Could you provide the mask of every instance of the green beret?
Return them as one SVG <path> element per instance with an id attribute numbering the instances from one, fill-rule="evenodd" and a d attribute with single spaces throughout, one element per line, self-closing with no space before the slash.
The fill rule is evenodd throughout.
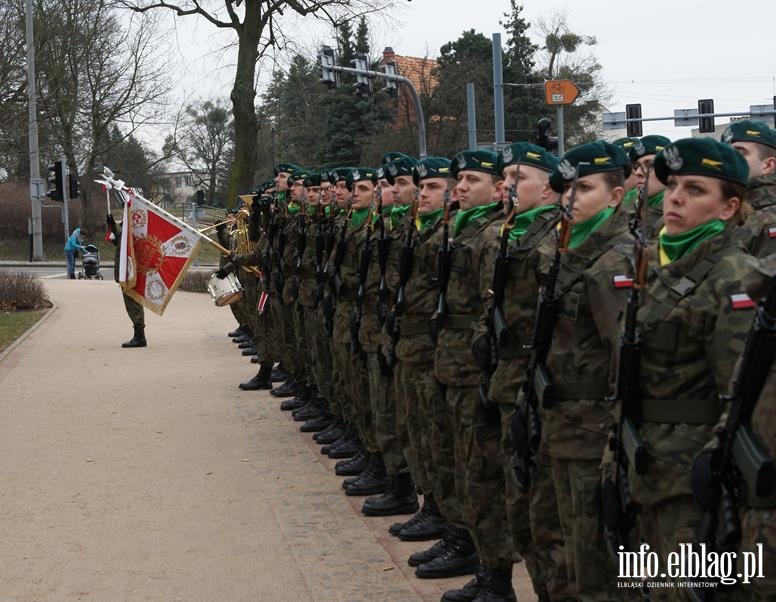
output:
<path id="1" fill-rule="evenodd" d="M 662 183 L 666 183 L 670 174 L 707 176 L 730 181 L 735 183 L 746 184 L 749 170 L 746 160 L 731 146 L 721 143 L 709 137 L 678 140 L 656 155 L 654 162 L 655 174 Z"/>
<path id="2" fill-rule="evenodd" d="M 771 147 L 776 149 L 776 130 L 772 129 L 765 122 L 748 119 L 731 123 L 724 131 L 721 138 L 722 142 L 729 144 L 736 142 L 753 142 Z"/>
<path id="3" fill-rule="evenodd" d="M 311 171 L 307 173 L 303 183 L 305 187 L 316 186 L 321 186 L 322 177 L 320 173 L 315 171 Z"/>
<path id="4" fill-rule="evenodd" d="M 346 181 L 347 175 L 354 168 L 348 167 L 336 167 L 328 169 L 328 180 L 331 184 L 335 184 L 339 181 Z"/>
<path id="5" fill-rule="evenodd" d="M 663 150 L 671 144 L 671 140 L 665 136 L 657 135 L 648 135 L 636 140 L 629 150 L 629 158 L 632 163 L 647 155 L 653 155 Z"/>
<path id="6" fill-rule="evenodd" d="M 297 181 L 302 181 L 308 176 L 310 172 L 301 169 L 293 172 L 288 176 L 287 182 L 290 187 L 293 184 Z"/>
<path id="7" fill-rule="evenodd" d="M 412 175 L 413 169 L 418 162 L 416 159 L 400 152 L 390 152 L 383 156 L 382 163 L 383 173 L 382 177 L 388 180 L 393 186 L 395 177 L 402 175 Z"/>
<path id="8" fill-rule="evenodd" d="M 624 137 L 616 140 L 611 143 L 623 149 L 627 154 L 639 138 L 633 137 Z"/>
<path id="9" fill-rule="evenodd" d="M 436 157 L 432 156 L 419 161 L 413 170 L 413 182 L 417 187 L 422 180 L 433 178 L 452 178 L 451 167 L 451 161 L 443 157 Z"/>
<path id="10" fill-rule="evenodd" d="M 626 178 L 630 171 L 630 162 L 627 155 L 620 147 L 601 140 L 578 146 L 566 152 L 551 175 L 549 181 L 552 188 L 555 192 L 563 192 L 565 184 L 573 181 L 578 167 L 579 178 L 596 173 L 612 172 L 621 170 Z"/>
<path id="11" fill-rule="evenodd" d="M 377 170 L 370 167 L 354 167 L 356 168 L 351 168 L 346 177 L 346 185 L 348 190 L 352 190 L 355 183 L 362 180 L 368 180 L 375 184 L 377 183 Z"/>
<path id="12" fill-rule="evenodd" d="M 516 142 L 502 149 L 498 156 L 497 168 L 499 173 L 503 175 L 504 170 L 508 165 L 517 164 L 532 166 L 551 173 L 556 167 L 558 163 L 557 157 L 540 146 L 526 142 Z"/>
<path id="13" fill-rule="evenodd" d="M 296 171 L 301 171 L 302 169 L 301 167 L 295 164 L 291 163 L 280 163 L 274 166 L 273 172 L 275 176 L 282 172 L 292 173 Z"/>
<path id="14" fill-rule="evenodd" d="M 500 177 L 501 175 L 497 169 L 498 154 L 488 150 L 467 151 L 458 152 L 451 161 L 451 173 L 452 177 L 457 178 L 458 173 L 462 171 L 478 171 L 494 175 Z"/>

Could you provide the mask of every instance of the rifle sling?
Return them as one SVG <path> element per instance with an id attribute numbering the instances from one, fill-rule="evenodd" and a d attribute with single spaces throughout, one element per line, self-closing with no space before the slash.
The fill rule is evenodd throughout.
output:
<path id="1" fill-rule="evenodd" d="M 720 417 L 722 409 L 719 402 L 714 398 L 710 399 L 647 399 L 641 400 L 641 419 L 645 422 L 665 423 L 676 424 L 712 425 L 717 423 Z"/>
<path id="2" fill-rule="evenodd" d="M 577 381 L 553 381 L 547 385 L 552 389 L 552 400 L 560 402 L 565 401 L 575 401 L 585 399 L 606 399 L 609 395 L 609 386 L 605 381 L 591 380 L 581 380 Z M 544 386 L 541 390 L 536 391 L 538 398 L 543 399 Z"/>

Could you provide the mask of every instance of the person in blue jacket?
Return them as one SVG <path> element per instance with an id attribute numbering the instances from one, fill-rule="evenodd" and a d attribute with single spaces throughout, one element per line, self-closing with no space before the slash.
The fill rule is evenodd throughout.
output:
<path id="1" fill-rule="evenodd" d="M 82 237 L 89 234 L 78 226 L 68 238 L 64 247 L 67 264 L 67 274 L 70 279 L 75 279 L 75 253 L 79 251 L 83 252 L 85 248 L 81 245 Z"/>

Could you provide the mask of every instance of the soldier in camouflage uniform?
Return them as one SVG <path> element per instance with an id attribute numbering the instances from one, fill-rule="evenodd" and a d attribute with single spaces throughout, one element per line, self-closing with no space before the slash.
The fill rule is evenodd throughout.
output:
<path id="1" fill-rule="evenodd" d="M 386 516 L 415 513 L 418 509 L 417 493 L 399 440 L 396 410 L 396 396 L 392 371 L 383 354 L 383 328 L 395 283 L 398 248 L 408 226 L 407 217 L 414 194 L 412 170 L 417 161 L 401 153 L 389 153 L 384 156 L 382 166 L 378 171 L 378 190 L 382 214 L 376 217 L 372 245 L 371 262 L 367 276 L 365 298 L 359 335 L 360 345 L 367 358 L 369 393 L 376 441 L 386 469 L 388 487 L 385 494 L 366 499 L 361 511 L 368 516 Z"/>
<path id="2" fill-rule="evenodd" d="M 663 217 L 662 204 L 665 186 L 658 180 L 651 168 L 656 153 L 662 150 L 670 144 L 670 140 L 664 136 L 656 135 L 649 135 L 641 138 L 634 143 L 629 152 L 629 157 L 636 182 L 637 191 L 646 184 L 649 196 L 645 219 L 645 232 L 648 239 L 652 240 L 657 236 L 663 226 Z"/>
<path id="3" fill-rule="evenodd" d="M 446 421 L 447 411 L 443 408 L 439 387 L 433 376 L 434 344 L 428 322 L 435 310 L 438 285 L 435 272 L 437 248 L 445 193 L 455 184 L 450 177 L 450 160 L 439 157 L 428 157 L 413 167 L 413 188 L 418 189 L 417 205 L 409 215 L 408 228 L 392 244 L 390 258 L 394 304 L 386 329 L 386 355 L 394 361 L 394 381 L 396 393 L 397 436 L 414 481 L 424 495 L 424 504 L 420 511 L 407 521 L 391 525 L 389 532 L 405 541 L 422 541 L 440 537 L 446 531 L 446 523 L 437 504 L 442 486 L 438 481 L 436 467 L 431 460 L 431 434 L 434 412 Z M 410 565 L 417 566 L 437 556 L 436 552 L 427 554 L 419 552 L 411 557 Z M 415 194 L 396 171 L 394 178 L 399 194 L 403 196 L 402 187 Z M 451 470 L 448 494 L 455 493 Z M 399 289 L 402 277 L 405 283 L 400 296 Z"/>
<path id="4" fill-rule="evenodd" d="M 496 154 L 489 151 L 463 151 L 453 159 L 451 169 L 457 180 L 456 191 L 460 207 L 453 226 L 451 265 L 446 296 L 448 308 L 444 308 L 444 299 L 435 318 L 438 334 L 433 373 L 442 386 L 454 436 L 455 482 L 456 497 L 462 505 L 462 524 L 453 526 L 464 528 L 469 537 L 462 536 L 450 547 L 463 552 L 460 570 L 476 571 L 479 567 L 478 558 L 487 574 L 487 594 L 484 587 L 477 596 L 499 595 L 507 601 L 515 598 L 510 582 L 515 555 L 504 512 L 491 512 L 491 505 L 504 504 L 503 457 L 500 440 L 500 417 L 497 407 L 489 408 L 483 405 L 479 389 L 479 369 L 471 353 L 472 336 L 483 305 L 483 299 L 491 283 L 492 266 L 484 263 L 486 242 L 497 233 L 503 219 Z M 448 562 L 443 554 L 418 568 L 419 575 Z"/>
<path id="5" fill-rule="evenodd" d="M 632 169 L 630 174 L 625 180 L 624 189 L 625 193 L 622 200 L 621 205 L 624 209 L 630 212 L 633 211 L 638 193 L 637 183 L 640 178 L 640 174 Z M 638 139 L 637 137 L 625 137 L 615 140 L 612 144 L 619 147 L 628 155 Z"/>
<path id="6" fill-rule="evenodd" d="M 493 315 L 496 310 L 492 298 L 482 313 L 473 346 L 473 352 L 482 369 L 489 402 L 497 404 L 501 412 L 501 438 L 505 458 L 512 457 L 511 426 L 518 391 L 524 387 L 531 353 L 532 339 L 539 285 L 539 244 L 556 226 L 560 213 L 557 203 L 558 195 L 549 187 L 549 176 L 558 163 L 557 158 L 542 148 L 532 144 L 520 142 L 510 145 L 499 154 L 498 168 L 504 178 L 503 191 L 505 197 L 514 190 L 515 215 L 513 225 L 489 242 L 485 263 L 495 266 L 498 261 L 503 235 L 508 237 L 502 310 L 507 330 L 502 333 L 496 332 Z M 524 559 L 539 600 L 559 600 L 569 596 L 562 536 L 554 489 L 549 478 L 550 462 L 547 456 L 534 460 L 546 477 L 539 479 L 531 494 L 533 498 L 530 519 L 528 496 L 520 491 L 510 462 L 504 464 L 507 519 L 516 549 Z M 482 574 L 464 588 L 476 590 L 481 586 Z M 492 297 L 498 284 L 494 273 Z"/>
<path id="7" fill-rule="evenodd" d="M 124 303 L 126 311 L 133 325 L 133 338 L 121 344 L 123 348 L 128 348 L 147 347 L 147 342 L 144 335 L 145 322 L 144 319 L 144 309 L 142 305 L 126 294 L 123 288 L 121 288 Z M 112 242 L 116 248 L 114 263 L 114 279 L 118 284 L 119 280 L 120 247 L 121 232 L 118 228 L 115 220 L 109 212 L 106 221 L 108 227 L 114 236 Z"/>
<path id="8" fill-rule="evenodd" d="M 740 219 L 748 169 L 745 161 L 734 149 L 709 138 L 678 140 L 656 155 L 654 166 L 658 178 L 667 186 L 664 201 L 665 230 L 651 250 L 649 272 L 637 323 L 641 340 L 639 429 L 649 460 L 645 474 L 637 474 L 634 466 L 627 467 L 632 499 L 642 507 L 637 519 L 641 536 L 659 558 L 661 571 L 666 573 L 668 553 L 678 552 L 680 543 L 694 544 L 702 515 L 691 494 L 690 469 L 693 458 L 709 442 L 722 412 L 719 395 L 726 395 L 736 361 L 740 355 L 753 317 L 754 302 L 746 295 L 742 280 L 754 277 L 756 260 L 747 254 L 736 240 L 735 223 Z M 651 600 L 685 600 L 685 594 L 678 588 L 651 588 Z"/>
<path id="9" fill-rule="evenodd" d="M 722 135 L 722 141 L 733 146 L 746 159 L 749 169 L 749 180 L 747 184 L 747 200 L 754 210 L 740 230 L 741 240 L 751 254 L 757 257 L 763 257 L 776 253 L 776 131 L 763 122 L 750 120 L 744 120 L 731 124 Z"/>
<path id="10" fill-rule="evenodd" d="M 577 146 L 565 154 L 549 178 L 550 186 L 560 194 L 563 205 L 572 207 L 571 233 L 567 251 L 561 253 L 555 291 L 558 307 L 552 330 L 553 336 L 545 366 L 537 366 L 537 372 L 545 371 L 546 379 L 534 378 L 531 385 L 542 425 L 540 452 L 550 458 L 550 477 L 554 486 L 564 543 L 565 565 L 573 596 L 582 600 L 620 600 L 604 542 L 599 503 L 600 459 L 612 421 L 609 397 L 615 377 L 615 353 L 619 337 L 619 318 L 625 304 L 627 289 L 619 288 L 618 277 L 629 273 L 632 244 L 628 229 L 628 214 L 619 207 L 623 194 L 623 184 L 629 161 L 620 148 L 602 141 Z M 551 236 L 540 245 L 542 274 L 549 274 L 551 264 L 558 259 L 558 240 Z M 532 493 L 543 486 L 541 472 L 531 483 Z"/>

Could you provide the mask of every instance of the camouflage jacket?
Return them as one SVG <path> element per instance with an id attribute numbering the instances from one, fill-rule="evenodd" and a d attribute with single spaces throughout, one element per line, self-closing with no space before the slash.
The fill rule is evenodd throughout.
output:
<path id="1" fill-rule="evenodd" d="M 747 199 L 754 209 L 753 213 L 739 229 L 739 238 L 751 255 L 761 258 L 776 253 L 776 173 L 764 176 L 760 176 L 749 181 L 747 188 Z"/>
<path id="2" fill-rule="evenodd" d="M 297 302 L 305 309 L 313 309 L 315 305 L 315 297 L 317 293 L 316 268 L 316 247 L 319 228 L 319 224 L 325 228 L 327 224 L 324 218 L 318 216 L 316 206 L 309 209 L 313 214 L 307 216 L 304 230 L 305 242 L 303 251 L 297 272 L 299 280 Z M 298 250 L 300 232 L 295 234 Z M 322 262 L 325 262 L 325 257 L 322 257 Z"/>
<path id="3" fill-rule="evenodd" d="M 539 406 L 539 415 L 542 421 L 542 444 L 551 457 L 567 459 L 593 459 L 600 458 L 613 422 L 612 402 L 606 400 L 613 391 L 616 378 L 616 364 L 621 316 L 627 300 L 627 289 L 619 287 L 617 276 L 626 276 L 631 272 L 632 238 L 628 230 L 628 214 L 619 209 L 580 245 L 562 256 L 556 288 L 559 304 L 547 366 L 553 384 L 555 403 L 550 409 Z M 540 246 L 542 273 L 547 276 L 555 255 L 557 244 L 554 237 L 546 237 Z"/>
<path id="4" fill-rule="evenodd" d="M 280 243 L 285 236 L 285 244 L 283 248 L 282 259 L 282 269 L 285 282 L 283 288 L 283 303 L 286 305 L 291 305 L 295 303 L 299 285 L 299 277 L 297 267 L 297 262 L 299 255 L 297 234 L 302 217 L 300 213 L 283 218 L 276 240 L 277 250 L 280 251 Z"/>
<path id="5" fill-rule="evenodd" d="M 442 239 L 442 217 L 416 234 L 412 269 L 405 287 L 406 300 L 404 313 L 400 319 L 400 338 L 396 347 L 397 358 L 401 361 L 413 363 L 433 363 L 435 346 L 431 336 L 429 322 L 437 307 L 439 288 L 437 273 L 437 252 Z"/>
<path id="6" fill-rule="evenodd" d="M 489 242 L 498 234 L 503 218 L 503 208 L 499 205 L 486 215 L 469 222 L 452 242 L 451 268 L 447 296 L 449 311 L 439 331 L 434 360 L 434 375 L 444 385 L 460 387 L 473 387 L 479 385 L 480 371 L 475 362 L 471 351 L 472 337 L 491 285 L 492 265 L 487 262 L 486 250 Z M 451 219 L 450 233 L 453 227 Z"/>
<path id="7" fill-rule="evenodd" d="M 505 345 L 497 347 L 498 364 L 490 379 L 488 398 L 494 403 L 514 404 L 525 381 L 525 374 L 530 362 L 533 331 L 540 280 L 540 256 L 538 245 L 553 231 L 561 212 L 557 209 L 539 214 L 523 235 L 517 241 L 510 241 L 508 249 L 508 266 L 504 293 L 503 312 L 508 328 Z M 488 333 L 491 327 L 492 292 L 488 291 L 488 301 L 482 311 L 474 336 L 474 340 Z M 488 241 L 485 251 L 485 265 L 495 266 L 499 254 L 501 239 L 500 234 Z"/>
<path id="8" fill-rule="evenodd" d="M 735 365 L 743 349 L 753 318 L 753 308 L 747 297 L 736 296 L 745 292 L 743 281 L 752 277 L 757 263 L 735 240 L 736 230 L 729 229 L 703 243 L 691 253 L 666 266 L 659 267 L 657 244 L 651 249 L 648 282 L 638 314 L 638 326 L 641 338 L 640 384 L 641 392 L 641 433 L 651 460 L 646 475 L 638 476 L 631 470 L 630 481 L 633 498 L 643 504 L 652 505 L 673 497 L 690 494 L 690 468 L 693 458 L 712 438 L 712 431 L 722 412 L 719 395 L 727 393 Z"/>
<path id="9" fill-rule="evenodd" d="M 345 238 L 345 251 L 339 271 L 340 288 L 334 291 L 336 302 L 333 329 L 333 341 L 339 344 L 350 344 L 350 322 L 355 302 L 358 285 L 359 254 L 358 250 L 357 239 L 365 229 L 367 223 L 366 221 L 357 228 L 347 227 Z M 333 289 L 336 284 L 334 258 L 336 254 L 342 222 L 346 219 L 345 214 L 336 218 L 336 236 L 330 256 L 327 275 Z"/>
<path id="10" fill-rule="evenodd" d="M 771 369 L 758 403 L 751 418 L 751 424 L 754 434 L 772 460 L 776 461 L 776 361 Z M 776 277 L 776 254 L 761 260 L 761 274 L 772 278 Z"/>

